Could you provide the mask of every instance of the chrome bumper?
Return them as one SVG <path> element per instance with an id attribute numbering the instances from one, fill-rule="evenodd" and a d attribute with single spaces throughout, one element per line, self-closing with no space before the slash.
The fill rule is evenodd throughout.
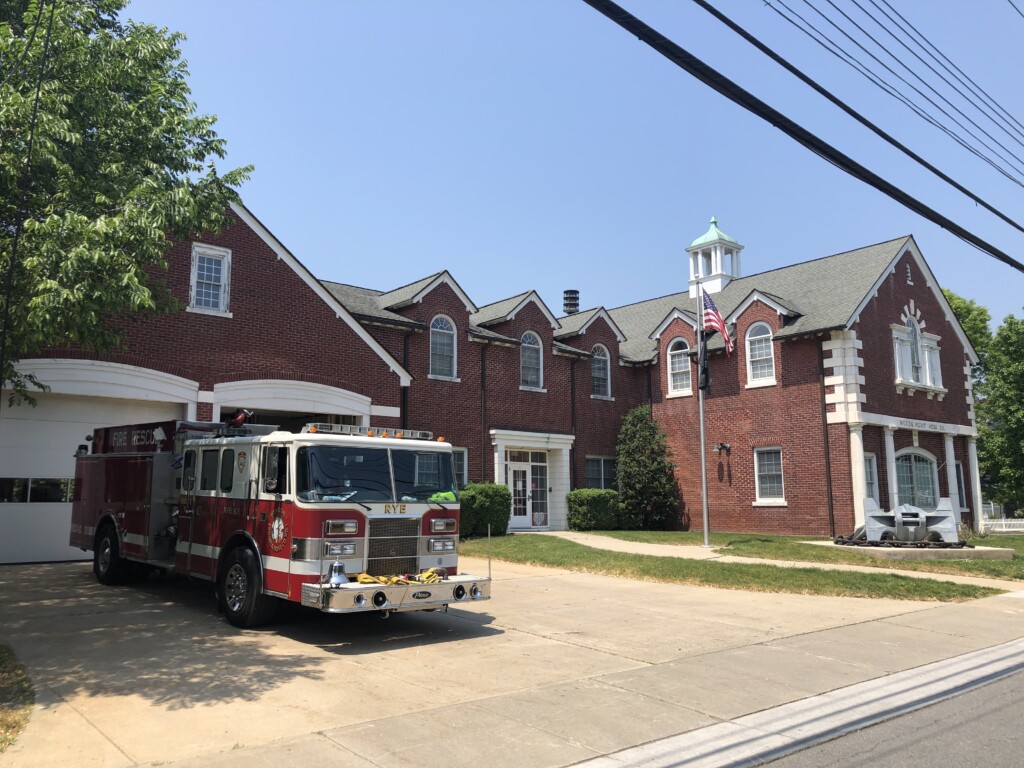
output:
<path id="1" fill-rule="evenodd" d="M 491 579 L 462 574 L 435 583 L 390 585 L 352 582 L 336 586 L 314 583 L 302 584 L 301 604 L 329 613 L 346 613 L 372 611 L 399 612 L 436 609 L 450 604 L 471 603 L 490 599 Z"/>

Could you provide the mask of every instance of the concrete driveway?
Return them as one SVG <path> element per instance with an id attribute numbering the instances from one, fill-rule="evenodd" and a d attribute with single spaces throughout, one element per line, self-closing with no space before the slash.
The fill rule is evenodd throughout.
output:
<path id="1" fill-rule="evenodd" d="M 493 600 L 470 609 L 390 617 L 324 615 L 302 608 L 287 609 L 276 624 L 261 631 L 236 631 L 217 614 L 210 585 L 166 578 L 112 589 L 97 585 L 88 563 L 0 567 L 0 640 L 13 646 L 36 684 L 38 702 L 28 729 L 0 760 L 0 766 L 256 766 L 308 761 L 340 766 L 558 766 L 567 765 L 1024 636 L 1024 599 L 992 598 L 959 605 L 752 593 L 641 582 L 495 562 Z M 464 558 L 466 572 L 486 573 L 487 563 Z"/>

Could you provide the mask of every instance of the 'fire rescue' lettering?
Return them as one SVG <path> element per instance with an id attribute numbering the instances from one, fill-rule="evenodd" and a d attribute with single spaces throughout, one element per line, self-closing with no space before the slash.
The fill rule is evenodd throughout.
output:
<path id="1" fill-rule="evenodd" d="M 147 430 L 115 431 L 111 432 L 111 443 L 113 448 L 125 448 L 129 446 L 135 446 L 156 445 L 158 441 L 152 429 Z"/>

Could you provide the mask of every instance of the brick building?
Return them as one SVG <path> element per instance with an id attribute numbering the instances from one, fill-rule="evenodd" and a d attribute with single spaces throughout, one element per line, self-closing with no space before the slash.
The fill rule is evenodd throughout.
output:
<path id="1" fill-rule="evenodd" d="M 680 292 L 620 308 L 577 311 L 571 291 L 559 317 L 531 290 L 479 307 L 446 270 L 385 292 L 317 279 L 244 207 L 234 205 L 232 226 L 171 248 L 166 283 L 188 309 L 126 324 L 122 349 L 104 356 L 64 348 L 19 364 L 50 386 L 37 406 L 0 411 L 0 517 L 10 535 L 0 545 L 0 563 L 80 556 L 66 544 L 74 450 L 95 426 L 176 418 L 215 419 L 239 407 L 255 410 L 259 421 L 294 429 L 312 420 L 430 429 L 453 443 L 460 480 L 507 482 L 513 494 L 512 529 L 565 529 L 568 491 L 578 487 L 615 485 L 615 442 L 623 415 L 636 404 L 648 403 L 667 432 L 683 501 L 680 517 L 701 518 L 696 381 L 697 281 L 712 295 L 730 327 L 736 348 L 729 356 L 717 334 L 709 346 L 713 384 L 705 399 L 710 518 L 713 529 L 809 534 L 849 533 L 863 516 L 864 499 L 871 496 L 885 509 L 907 501 L 926 508 L 949 496 L 966 520 L 980 508 L 969 365 L 977 359 L 911 236 L 745 278 L 740 269 L 742 246 L 713 225 L 688 248 L 690 283 L 679 269 Z"/>

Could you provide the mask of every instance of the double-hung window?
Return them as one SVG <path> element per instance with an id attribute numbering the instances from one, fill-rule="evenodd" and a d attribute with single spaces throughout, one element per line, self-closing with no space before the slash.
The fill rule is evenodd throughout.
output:
<path id="1" fill-rule="evenodd" d="M 776 503 L 785 504 L 781 448 L 772 447 L 755 449 L 756 503 L 762 503 L 771 504 Z"/>
<path id="2" fill-rule="evenodd" d="M 586 487 L 602 489 L 617 489 L 616 460 L 612 458 L 600 457 L 586 457 L 585 475 Z"/>
<path id="3" fill-rule="evenodd" d="M 447 317 L 439 315 L 433 319 L 430 328 L 430 349 L 429 376 L 438 378 L 454 379 L 456 375 L 456 357 L 455 326 Z"/>
<path id="4" fill-rule="evenodd" d="M 198 243 L 193 243 L 190 287 L 189 310 L 202 313 L 230 316 L 229 306 L 231 267 L 231 250 Z"/>
<path id="5" fill-rule="evenodd" d="M 746 339 L 748 386 L 763 386 L 775 384 L 774 351 L 771 329 L 766 323 L 754 323 L 747 332 Z"/>
<path id="6" fill-rule="evenodd" d="M 610 359 L 608 351 L 604 346 L 599 344 L 592 349 L 592 397 L 605 398 L 610 398 L 611 394 L 610 385 Z"/>
<path id="7" fill-rule="evenodd" d="M 669 379 L 668 384 L 670 395 L 679 395 L 692 394 L 691 367 L 688 343 L 682 339 L 676 339 L 669 345 L 668 358 Z"/>

